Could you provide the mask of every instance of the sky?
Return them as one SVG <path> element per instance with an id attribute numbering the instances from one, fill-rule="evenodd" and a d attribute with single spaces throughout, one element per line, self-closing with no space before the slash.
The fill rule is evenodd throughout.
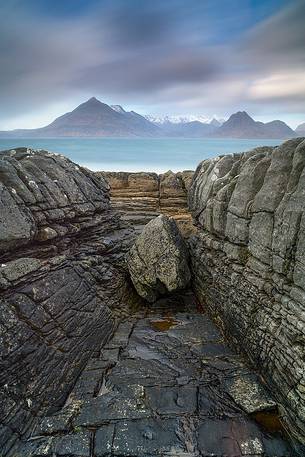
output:
<path id="1" fill-rule="evenodd" d="M 44 125 L 93 96 L 106 103 L 118 104 L 143 114 L 183 115 L 192 114 L 225 118 L 239 110 L 244 110 L 257 120 L 267 121 L 280 118 L 294 128 L 305 119 L 305 0 L 81 0 L 1 0 L 0 8 L 0 130 L 19 128 L 36 128 Z"/>

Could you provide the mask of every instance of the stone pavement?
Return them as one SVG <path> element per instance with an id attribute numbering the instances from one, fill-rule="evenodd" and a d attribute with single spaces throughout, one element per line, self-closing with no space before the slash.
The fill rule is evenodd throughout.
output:
<path id="1" fill-rule="evenodd" d="M 23 445 L 15 457 L 48 456 L 75 456 L 84 457 L 129 456 L 225 457 L 252 456 L 283 457 L 295 455 L 282 435 L 282 428 L 276 412 L 276 404 L 262 385 L 257 375 L 247 367 L 244 360 L 230 349 L 213 323 L 207 315 L 197 310 L 191 294 L 184 298 L 184 304 L 171 306 L 166 300 L 160 300 L 158 305 L 137 312 L 120 323 L 112 338 L 99 354 L 90 360 L 72 390 L 63 408 L 48 417 L 39 417 L 30 437 Z"/>

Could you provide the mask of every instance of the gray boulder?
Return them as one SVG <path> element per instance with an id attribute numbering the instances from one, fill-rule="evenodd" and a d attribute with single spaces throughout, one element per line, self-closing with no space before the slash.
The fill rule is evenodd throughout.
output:
<path id="1" fill-rule="evenodd" d="M 186 287 L 190 280 L 190 271 L 188 265 L 188 251 L 174 219 L 161 215 L 152 220 L 146 225 L 127 255 L 127 263 L 132 281 L 139 295 L 150 302 L 154 302 L 160 296 Z"/>

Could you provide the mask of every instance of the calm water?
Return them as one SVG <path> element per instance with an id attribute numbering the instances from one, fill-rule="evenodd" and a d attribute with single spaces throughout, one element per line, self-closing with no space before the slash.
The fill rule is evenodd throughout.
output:
<path id="1" fill-rule="evenodd" d="M 67 139 L 0 139 L 0 151 L 22 146 L 42 149 L 63 154 L 77 163 L 85 166 L 93 170 L 116 171 L 147 171 L 164 172 L 170 169 L 174 171 L 189 169 L 195 169 L 199 162 L 204 159 L 234 152 L 246 151 L 257 146 L 281 144 L 282 140 L 264 140 L 208 139 L 117 139 L 110 138 L 92 139 Z"/>

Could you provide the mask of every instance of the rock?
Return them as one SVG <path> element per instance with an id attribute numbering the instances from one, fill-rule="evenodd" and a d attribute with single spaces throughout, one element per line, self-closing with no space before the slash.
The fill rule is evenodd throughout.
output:
<path id="1" fill-rule="evenodd" d="M 154 323 L 167 320 L 168 307 L 164 304 L 159 310 L 154 306 L 147 317 L 147 307 L 142 307 L 139 314 L 121 322 L 103 352 L 102 361 L 99 355 L 92 355 L 70 394 L 70 403 L 49 416 L 37 419 L 37 425 L 30 438 L 18 452 L 18 457 L 89 456 L 104 457 L 112 455 L 141 457 L 154 456 L 196 457 L 200 448 L 204 456 L 240 456 L 243 448 L 243 456 L 262 456 L 293 457 L 295 453 L 279 433 L 273 433 L 259 426 L 251 416 L 245 412 L 244 406 L 270 408 L 270 401 L 259 381 L 248 368 L 242 356 L 229 350 L 224 339 L 207 315 L 198 312 L 194 295 L 189 291 L 187 307 L 172 309 L 175 325 L 170 327 L 156 328 Z M 217 356 L 211 356 L 210 349 L 213 344 L 218 344 Z M 74 400 L 85 392 L 87 396 L 85 401 Z M 118 356 L 115 361 L 111 353 L 113 346 L 117 351 Z M 233 388 L 241 383 L 241 391 Z M 229 396 L 226 391 L 233 385 Z M 96 395 L 102 384 L 103 389 Z"/>
<path id="2" fill-rule="evenodd" d="M 112 307 L 121 308 L 120 302 L 126 288 L 126 274 L 122 268 L 124 256 L 130 246 L 133 233 L 111 208 L 109 203 L 108 184 L 88 170 L 82 168 L 60 155 L 23 148 L 0 153 L 0 340 L 0 396 L 1 408 L 0 431 L 0 455 L 31 455 L 31 451 L 20 454 L 16 451 L 20 440 L 27 440 L 38 416 L 47 416 L 64 405 L 71 390 L 89 357 L 94 353 L 99 352 L 113 331 L 114 323 L 111 312 Z M 58 454 L 88 455 L 89 438 L 74 451 L 74 434 L 56 447 Z M 41 452 L 47 453 L 45 446 Z M 63 425 L 54 423 L 54 427 Z"/>
<path id="3" fill-rule="evenodd" d="M 193 175 L 193 171 L 186 171 L 175 173 L 169 171 L 163 174 L 140 172 L 136 173 L 120 172 L 97 172 L 96 175 L 100 176 L 108 181 L 111 187 L 111 203 L 120 213 L 123 219 L 133 224 L 137 232 L 141 232 L 145 224 L 160 214 L 172 216 L 176 221 L 181 232 L 186 236 L 193 232 L 194 228 L 187 204 L 187 192 Z"/>
<path id="4" fill-rule="evenodd" d="M 186 287 L 190 280 L 190 273 L 188 265 L 188 253 L 185 244 L 174 220 L 166 216 L 161 215 L 149 222 L 138 237 L 127 256 L 127 263 L 132 281 L 139 295 L 143 297 L 150 302 L 154 302 L 160 296 Z"/>
<path id="5" fill-rule="evenodd" d="M 135 456 L 154 455 L 229 455 L 233 441 L 234 452 L 243 449 L 243 454 L 292 456 L 288 444 L 276 436 L 263 432 L 245 412 L 248 407 L 262 408 L 270 406 L 271 399 L 263 395 L 258 387 L 252 396 L 253 385 L 242 381 L 250 373 L 241 356 L 230 350 L 221 334 L 207 315 L 199 312 L 195 297 L 189 289 L 160 299 L 148 312 L 147 303 L 134 293 L 136 311 L 131 312 L 127 305 L 133 290 L 127 276 L 125 258 L 135 234 L 109 205 L 108 183 L 59 155 L 22 148 L 0 154 L 0 180 L 3 191 L 0 196 L 1 223 L 0 266 L 0 406 L 0 454 L 4 457 L 30 457 L 131 455 Z M 174 221 L 165 216 L 161 216 L 147 225 L 147 234 L 139 244 L 148 267 L 138 259 L 136 265 L 147 270 L 153 266 L 149 291 L 151 295 L 187 285 L 190 275 L 187 263 L 188 253 Z M 169 173 L 164 182 L 164 193 L 171 193 L 174 185 L 180 193 L 179 181 Z M 302 345 L 303 339 L 296 334 L 292 336 L 295 346 Z M 15 221 L 23 227 L 10 227 Z M 301 382 L 297 391 L 303 393 Z M 292 313 L 288 320 L 296 321 Z M 235 269 L 230 279 L 234 282 Z"/>
<path id="6" fill-rule="evenodd" d="M 292 433 L 301 441 L 305 442 L 305 399 L 303 391 L 304 381 L 305 327 L 305 253 L 304 249 L 305 233 L 305 138 L 297 138 L 284 142 L 281 146 L 256 148 L 248 152 L 205 160 L 198 166 L 189 190 L 189 203 L 198 232 L 189 243 L 193 284 L 198 298 L 205 303 L 209 311 L 222 326 L 229 338 L 244 351 L 255 366 L 260 368 L 261 373 L 280 403 L 284 418 Z M 233 396 L 241 396 L 241 385 L 237 385 Z M 249 392 L 254 390 L 249 386 Z"/>
<path id="7" fill-rule="evenodd" d="M 249 414 L 261 411 L 276 409 L 277 406 L 275 401 L 270 396 L 270 395 L 255 376 L 251 375 L 247 375 L 242 377 L 229 378 L 226 382 L 226 389 L 228 393 L 241 408 Z"/>

